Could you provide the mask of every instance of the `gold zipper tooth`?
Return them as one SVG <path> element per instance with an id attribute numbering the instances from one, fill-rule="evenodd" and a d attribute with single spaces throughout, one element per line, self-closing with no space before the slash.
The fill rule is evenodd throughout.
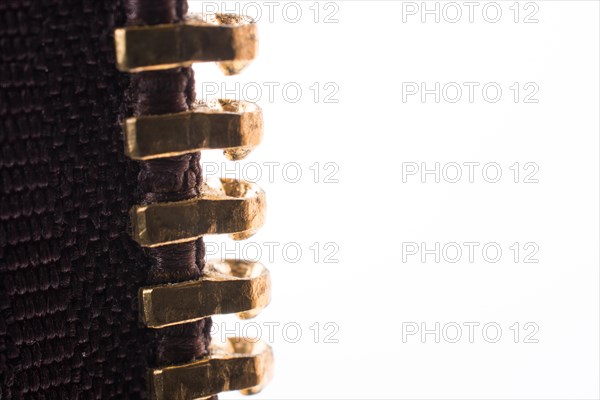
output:
<path id="1" fill-rule="evenodd" d="M 255 316 L 270 303 L 271 285 L 269 272 L 262 264 L 248 261 L 232 260 L 207 262 L 202 278 L 197 280 L 173 284 L 151 286 L 141 288 L 139 296 L 141 323 L 150 328 L 161 328 L 191 322 L 214 315 L 242 313 L 241 317 L 245 318 L 250 315 Z"/>
<path id="2" fill-rule="evenodd" d="M 220 180 L 223 185 L 223 192 L 212 190 L 203 190 L 200 196 L 193 199 L 175 202 L 161 203 L 132 207 L 130 215 L 133 239 L 143 247 L 155 247 L 192 241 L 202 236 L 216 234 L 230 234 L 243 233 L 243 237 L 239 240 L 248 238 L 248 233 L 254 233 L 264 224 L 266 211 L 266 197 L 264 192 L 255 184 L 240 180 L 221 178 Z"/>
<path id="3" fill-rule="evenodd" d="M 263 117 L 261 108 L 256 104 L 243 101 L 219 100 L 208 103 L 197 102 L 191 111 L 179 113 L 134 117 L 127 119 L 123 126 L 125 153 L 128 157 L 137 160 L 145 160 L 170 157 L 211 149 L 223 149 L 226 156 L 230 159 L 238 160 L 244 158 L 256 147 L 261 143 L 263 135 Z"/>
<path id="4" fill-rule="evenodd" d="M 241 338 L 231 338 L 223 345 L 211 345 L 211 351 L 210 355 L 200 360 L 185 364 L 148 370 L 150 386 L 150 398 L 154 400 L 187 400 L 210 397 L 225 391 L 240 390 L 242 394 L 257 394 L 271 380 L 273 372 L 273 355 L 271 347 L 261 341 L 256 342 Z"/>
<path id="5" fill-rule="evenodd" d="M 192 14 L 180 23 L 125 27 L 114 30 L 117 64 L 119 70 L 132 73 L 188 66 L 197 62 L 219 62 L 221 69 L 228 75 L 240 73 L 256 56 L 258 45 L 256 22 L 249 17 L 226 14 L 207 15 Z"/>

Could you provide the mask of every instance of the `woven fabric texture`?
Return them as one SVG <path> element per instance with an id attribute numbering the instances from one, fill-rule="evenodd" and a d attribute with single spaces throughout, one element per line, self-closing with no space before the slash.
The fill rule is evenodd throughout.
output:
<path id="1" fill-rule="evenodd" d="M 115 67 L 113 33 L 115 27 L 126 23 L 125 7 L 121 0 L 0 0 L 0 399 L 137 399 L 146 397 L 144 380 L 148 356 L 147 331 L 138 326 L 136 290 L 146 281 L 151 261 L 127 235 L 127 214 L 130 206 L 139 200 L 138 185 L 139 164 L 125 159 L 119 122 L 132 112 L 128 107 L 129 76 L 118 72 Z"/>

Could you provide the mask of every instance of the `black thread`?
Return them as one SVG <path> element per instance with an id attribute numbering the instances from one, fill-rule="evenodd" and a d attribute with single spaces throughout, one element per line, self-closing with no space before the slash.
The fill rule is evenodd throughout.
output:
<path id="1" fill-rule="evenodd" d="M 128 96 L 131 100 L 134 115 L 154 115 L 187 111 L 195 100 L 194 77 L 192 68 L 176 68 L 169 70 L 138 73 L 133 75 Z M 200 168 L 200 153 L 140 162 L 140 172 L 138 176 L 139 202 L 145 204 L 183 200 L 198 196 L 202 180 L 202 172 Z M 160 366 L 191 361 L 207 354 L 210 341 L 211 320 L 209 318 L 195 322 L 152 331 L 150 347 L 153 351 L 151 364 Z M 205 252 L 203 238 L 193 242 L 158 247 L 147 251 L 151 263 L 148 280 L 152 283 L 172 283 L 199 278 L 205 265 L 204 256 Z M 127 0 L 128 23 L 143 24 L 169 23 L 179 21 L 187 10 L 187 2 L 183 0 L 167 0 L 153 1 Z"/>

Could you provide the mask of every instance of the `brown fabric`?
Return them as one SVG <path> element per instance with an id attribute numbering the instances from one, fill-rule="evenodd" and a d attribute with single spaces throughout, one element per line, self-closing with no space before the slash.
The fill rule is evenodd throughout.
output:
<path id="1" fill-rule="evenodd" d="M 0 1 L 0 393 L 1 399 L 116 399 L 145 397 L 144 373 L 147 355 L 143 332 L 138 326 L 136 290 L 145 280 L 149 262 L 126 234 L 127 209 L 135 202 L 138 166 L 124 157 L 119 122 L 129 112 L 124 107 L 124 96 L 129 78 L 115 70 L 113 30 L 125 22 L 124 8 L 120 1 L 88 1 L 74 0 L 28 1 Z"/>
<path id="2" fill-rule="evenodd" d="M 189 69 L 162 73 L 156 78 L 118 73 L 115 67 L 113 29 L 129 22 L 159 23 L 167 14 L 179 19 L 187 9 L 183 2 L 168 1 L 78 0 L 1 0 L 0 9 L 0 399 L 146 399 L 145 366 L 163 361 L 189 359 L 207 351 L 209 322 L 202 322 L 160 334 L 139 327 L 137 311 L 137 289 L 148 282 L 175 282 L 199 276 L 203 266 L 204 250 L 201 242 L 143 252 L 127 235 L 127 213 L 132 204 L 195 196 L 201 177 L 197 155 L 139 164 L 124 157 L 120 121 L 133 114 L 155 113 L 184 109 L 193 100 L 193 76 Z"/>

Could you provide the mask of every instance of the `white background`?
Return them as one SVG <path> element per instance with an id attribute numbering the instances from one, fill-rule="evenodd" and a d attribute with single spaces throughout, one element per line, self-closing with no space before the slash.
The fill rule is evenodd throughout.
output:
<path id="1" fill-rule="evenodd" d="M 295 24 L 295 8 L 276 7 L 270 23 L 267 6 L 261 2 L 227 2 L 229 11 L 240 11 L 247 3 L 261 9 L 259 58 L 240 76 L 226 78 L 212 65 L 196 66 L 199 97 L 256 97 L 256 85 L 264 89 L 258 102 L 265 112 L 265 142 L 240 165 L 263 166 L 260 184 L 268 193 L 268 223 L 243 249 L 253 255 L 259 245 L 273 278 L 273 303 L 254 321 L 261 329 L 263 339 L 269 341 L 267 322 L 280 323 L 271 342 L 276 356 L 276 377 L 257 399 L 535 398 L 544 399 L 599 398 L 599 366 L 599 3 L 594 1 L 543 1 L 518 3 L 519 15 L 515 24 L 514 2 L 497 2 L 503 14 L 496 24 L 485 20 L 480 1 L 469 23 L 468 7 L 458 1 L 463 17 L 456 23 L 447 22 L 456 14 L 441 1 L 439 24 L 432 13 L 421 22 L 421 1 L 414 16 L 407 2 L 339 1 L 327 8 L 321 1 L 316 24 L 313 1 L 298 2 L 303 14 Z M 465 252 L 455 264 L 442 254 L 438 263 L 433 256 L 403 255 L 403 243 L 426 244 L 478 242 L 473 263 Z M 442 176 L 437 184 L 434 175 L 402 177 L 403 165 L 427 163 L 427 167 L 479 162 L 471 184 L 464 165 L 462 180 L 452 184 Z M 458 103 L 446 101 L 456 93 L 449 92 L 436 103 L 432 93 L 422 101 L 420 93 L 403 100 L 403 82 L 425 83 L 429 89 L 449 83 L 479 82 L 470 103 L 466 85 Z M 403 337 L 405 323 L 441 327 L 438 344 L 434 334 Z M 482 246 L 488 242 L 501 247 L 503 256 L 495 264 L 482 258 Z M 490 82 L 502 87 L 502 97 L 494 103 L 482 97 L 482 86 Z M 494 344 L 485 339 L 481 327 L 487 323 L 499 324 L 503 336 Z M 224 175 L 221 154 L 204 154 L 205 168 L 221 168 L 215 175 Z M 496 174 L 482 175 L 482 165 L 497 162 L 503 174 L 497 183 L 486 182 Z M 324 263 L 325 243 L 335 243 L 338 263 Z M 538 247 L 537 263 L 524 263 L 526 242 Z M 536 183 L 525 183 L 525 163 L 537 166 Z M 455 330 L 441 331 L 449 322 L 463 326 L 461 339 L 451 344 Z M 217 257 L 235 245 L 221 237 L 210 239 L 219 246 Z M 325 324 L 340 328 L 332 338 L 339 343 L 324 343 Z M 534 103 L 524 102 L 527 82 L 538 88 Z M 286 322 L 302 328 L 302 338 L 294 344 L 295 330 L 281 331 Z M 222 83 L 235 95 L 206 93 Z M 264 162 L 279 162 L 271 183 Z M 479 323 L 471 344 L 464 323 Z M 216 318 L 217 326 L 235 327 L 235 318 Z M 325 183 L 325 174 L 337 166 L 336 183 Z M 279 242 L 271 263 L 265 242 Z M 333 104 L 324 101 L 333 86 L 339 88 Z M 540 328 L 532 338 L 538 343 L 524 343 L 533 326 Z M 271 100 L 265 82 L 279 83 Z M 302 88 L 298 102 L 293 88 L 283 94 L 283 85 Z M 510 248 L 516 241 L 521 248 L 517 263 Z M 516 103 L 511 86 L 517 81 L 521 91 Z M 510 166 L 520 162 L 518 184 Z M 202 2 L 191 1 L 191 11 L 202 11 Z M 315 184 L 314 163 L 320 163 L 321 173 Z M 534 10 L 537 23 L 523 22 Z M 519 323 L 520 336 L 515 344 L 514 323 Z M 311 245 L 322 247 L 316 261 Z M 332 11 L 337 23 L 323 22 Z M 315 323 L 319 323 L 320 336 L 315 344 Z M 303 177 L 293 184 L 298 165 Z M 488 8 L 487 19 L 495 19 L 494 8 Z M 282 254 L 283 245 L 292 243 L 288 254 Z M 220 396 L 239 399 L 238 392 Z M 294 248 L 303 250 L 297 263 Z M 321 88 L 315 103 L 315 82 Z M 248 178 L 242 171 L 228 175 Z"/>

